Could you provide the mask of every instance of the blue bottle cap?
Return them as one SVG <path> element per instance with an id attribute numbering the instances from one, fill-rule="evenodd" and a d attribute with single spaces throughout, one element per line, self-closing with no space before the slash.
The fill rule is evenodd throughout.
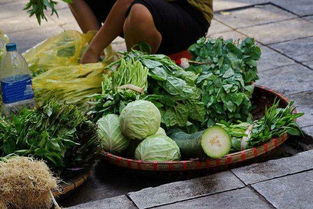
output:
<path id="1" fill-rule="evenodd" d="M 16 44 L 14 43 L 9 43 L 7 44 L 6 45 L 6 50 L 9 51 L 16 51 Z"/>

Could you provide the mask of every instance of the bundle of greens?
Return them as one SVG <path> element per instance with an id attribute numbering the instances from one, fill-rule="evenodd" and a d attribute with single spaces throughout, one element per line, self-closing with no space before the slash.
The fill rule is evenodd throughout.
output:
<path id="1" fill-rule="evenodd" d="M 90 166 L 95 154 L 95 147 L 93 136 L 95 132 L 93 124 L 87 121 L 85 116 L 73 105 L 60 104 L 54 101 L 49 101 L 42 106 L 35 109 L 24 109 L 16 115 L 11 115 L 10 118 L 4 117 L 0 117 L 0 156 L 7 157 L 14 155 L 23 156 L 31 156 L 36 158 L 45 160 L 51 169 L 59 174 L 61 174 L 65 168 L 84 168 Z"/>
<path id="2" fill-rule="evenodd" d="M 35 15 L 39 24 L 41 24 L 42 19 L 47 21 L 46 15 L 45 11 L 49 10 L 51 11 L 51 15 L 56 14 L 54 15 L 58 15 L 56 8 L 55 8 L 58 2 L 53 0 L 29 0 L 29 1 L 25 6 L 24 11 L 25 9 L 28 13 L 30 17 L 34 15 Z M 61 0 L 66 3 L 70 3 L 73 1 L 71 0 Z"/>
<path id="3" fill-rule="evenodd" d="M 184 70 L 178 66 L 168 57 L 164 55 L 150 55 L 137 51 L 133 50 L 124 54 L 122 58 L 107 67 L 113 71 L 112 80 L 107 75 L 103 82 L 103 88 L 102 95 L 97 95 L 96 98 L 97 101 L 95 110 L 91 112 L 99 116 L 94 117 L 98 119 L 104 114 L 113 113 L 118 115 L 124 106 L 129 102 L 138 99 L 143 99 L 153 102 L 158 108 L 162 115 L 162 124 L 168 128 L 177 126 L 183 128 L 194 127 L 192 128 L 201 127 L 205 118 L 205 111 L 203 103 L 200 100 L 200 90 L 196 87 L 194 83 L 196 76 L 193 72 L 189 72 Z M 135 91 L 136 93 L 128 91 L 117 91 L 120 87 L 129 85 L 136 86 L 144 91 L 139 91 L 133 88 L 127 88 Z M 133 69 L 133 63 L 142 63 L 135 68 L 136 70 Z M 138 74 L 139 71 L 143 74 Z M 146 75 L 146 70 L 148 70 Z"/>
<path id="4" fill-rule="evenodd" d="M 202 97 L 201 101 L 204 103 L 208 120 L 208 126 L 220 121 L 225 120 L 231 122 L 239 121 L 246 121 L 252 118 L 250 112 L 252 106 L 250 100 L 253 91 L 253 87 L 252 83 L 258 79 L 257 72 L 257 61 L 260 57 L 261 53 L 260 49 L 251 38 L 247 38 L 240 43 L 236 43 L 231 40 L 223 40 L 222 38 L 214 39 L 209 39 L 201 38 L 193 45 L 189 49 L 195 59 L 187 70 L 192 71 L 198 74 L 196 82 L 197 86 L 202 90 Z"/>
<path id="5" fill-rule="evenodd" d="M 93 116 L 93 120 L 96 121 L 104 115 L 111 114 L 120 114 L 121 110 L 130 102 L 139 99 L 139 95 L 146 91 L 148 84 L 147 79 L 148 73 L 148 69 L 144 67 L 141 63 L 133 59 L 127 60 L 121 58 L 121 59 L 113 63 L 106 68 L 112 71 L 112 74 L 103 75 L 102 89 L 102 93 L 94 95 L 95 102 L 91 102 L 95 107 L 88 113 Z"/>
<path id="6" fill-rule="evenodd" d="M 300 135 L 301 131 L 299 127 L 295 121 L 295 119 L 301 117 L 304 113 L 293 113 L 294 109 L 292 101 L 289 105 L 284 108 L 279 108 L 279 102 L 275 102 L 272 106 L 265 110 L 265 114 L 262 118 L 251 123 L 244 122 L 237 124 L 232 124 L 228 122 L 218 123 L 219 126 L 223 127 L 226 131 L 232 138 L 232 147 L 233 151 L 237 151 L 257 146 L 268 141 L 269 140 L 274 137 L 279 137 L 287 133 L 291 135 Z"/>

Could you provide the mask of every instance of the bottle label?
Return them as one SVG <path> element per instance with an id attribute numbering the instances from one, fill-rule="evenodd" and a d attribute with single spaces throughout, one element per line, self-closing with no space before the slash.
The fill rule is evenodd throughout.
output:
<path id="1" fill-rule="evenodd" d="M 1 81 L 1 85 L 2 97 L 3 103 L 8 104 L 17 102 L 25 100 L 33 99 L 34 97 L 34 93 L 32 87 L 32 83 L 31 76 L 29 75 L 16 75 L 18 76 L 14 76 L 6 78 L 2 80 Z"/>

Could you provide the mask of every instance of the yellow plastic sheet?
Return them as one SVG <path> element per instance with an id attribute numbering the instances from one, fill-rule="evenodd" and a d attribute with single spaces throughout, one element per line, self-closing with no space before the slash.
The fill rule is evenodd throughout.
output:
<path id="1" fill-rule="evenodd" d="M 91 64 L 79 64 L 80 58 L 84 51 L 87 47 L 95 32 L 90 32 L 86 34 L 83 34 L 77 31 L 65 31 L 58 35 L 52 37 L 23 54 L 29 65 L 30 70 L 33 72 L 33 87 L 35 91 L 36 101 L 39 102 L 46 100 L 52 97 L 65 102 L 85 106 L 91 95 L 101 92 L 101 83 L 103 80 L 103 74 L 109 73 L 105 70 L 105 66 L 114 60 L 117 55 L 110 46 L 105 49 L 105 56 L 103 62 Z"/>
<path id="2" fill-rule="evenodd" d="M 34 87 L 37 100 L 39 102 L 52 98 L 57 98 L 59 101 L 63 101 L 69 103 L 73 103 L 84 107 L 88 106 L 87 101 L 90 100 L 90 96 L 97 93 L 101 93 L 101 83 L 103 80 L 103 74 L 111 73 L 104 69 L 104 63 L 93 63 L 95 64 L 74 65 L 57 67 L 53 68 L 46 72 L 41 74 L 33 79 L 33 87 Z"/>

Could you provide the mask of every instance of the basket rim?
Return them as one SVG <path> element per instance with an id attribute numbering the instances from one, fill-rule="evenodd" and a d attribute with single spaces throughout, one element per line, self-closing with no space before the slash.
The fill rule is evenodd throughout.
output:
<path id="1" fill-rule="evenodd" d="M 248 152 L 256 152 L 256 150 L 260 149 L 264 149 L 265 151 L 264 153 L 271 151 L 273 149 L 269 149 L 269 145 L 271 144 L 275 144 L 274 148 L 275 148 L 280 145 L 279 141 L 283 142 L 287 140 L 288 136 L 287 134 L 281 135 L 283 136 L 273 138 L 269 141 L 256 147 L 254 147 L 247 149 L 227 154 L 221 158 L 214 159 L 212 158 L 208 158 L 204 160 L 200 160 L 196 158 L 194 159 L 187 160 L 171 161 L 149 161 L 137 160 L 135 159 L 122 157 L 111 153 L 110 152 L 102 151 L 101 154 L 108 158 L 115 159 L 119 161 L 124 161 L 143 164 L 154 164 L 156 163 L 160 165 L 177 164 L 190 163 L 199 162 L 203 162 L 221 160 L 227 160 L 227 159 L 236 157 L 240 155 L 241 156 Z"/>
<path id="2" fill-rule="evenodd" d="M 55 197 L 59 197 L 64 195 L 72 191 L 73 191 L 79 187 L 88 180 L 88 179 L 91 174 L 91 169 L 89 169 L 66 181 L 61 181 L 61 183 L 59 185 L 57 190 L 55 190 L 52 192 Z"/>

